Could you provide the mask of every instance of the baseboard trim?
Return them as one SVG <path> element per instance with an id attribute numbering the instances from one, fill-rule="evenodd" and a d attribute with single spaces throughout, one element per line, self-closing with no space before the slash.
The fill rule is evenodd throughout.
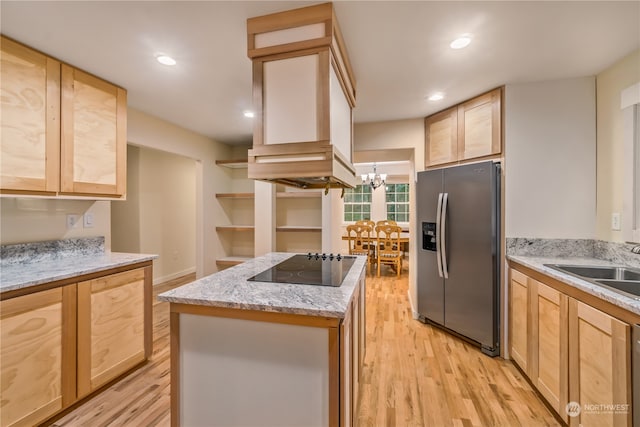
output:
<path id="1" fill-rule="evenodd" d="M 166 282 L 186 275 L 191 274 L 196 272 L 196 266 L 189 268 L 182 271 L 170 274 L 162 277 L 154 278 L 153 281 L 153 286 L 158 285 Z"/>

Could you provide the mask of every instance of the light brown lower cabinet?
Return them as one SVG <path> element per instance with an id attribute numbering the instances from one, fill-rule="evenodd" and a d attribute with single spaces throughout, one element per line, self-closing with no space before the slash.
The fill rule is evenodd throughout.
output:
<path id="1" fill-rule="evenodd" d="M 580 413 L 571 419 L 571 426 L 597 427 L 604 426 L 631 426 L 631 368 L 630 364 L 631 350 L 630 329 L 629 325 L 590 306 L 571 298 L 569 302 L 570 322 L 569 347 L 570 363 L 570 400 L 580 404 Z"/>
<path id="2" fill-rule="evenodd" d="M 554 289 L 529 277 L 532 294 L 532 335 L 533 359 L 531 365 L 531 379 L 538 390 L 563 420 L 567 421 L 568 416 L 565 409 L 568 402 L 568 297 Z"/>
<path id="3" fill-rule="evenodd" d="M 509 300 L 509 341 L 511 358 L 518 364 L 523 371 L 529 372 L 529 355 L 530 319 L 530 299 L 529 284 L 527 276 L 513 269 L 510 271 Z"/>
<path id="4" fill-rule="evenodd" d="M 32 426 L 42 423 L 142 362 L 151 354 L 151 286 L 152 268 L 149 262 L 140 268 L 94 278 L 13 297 L 4 295 L 0 305 L 0 426 Z"/>
<path id="5" fill-rule="evenodd" d="M 565 294 L 548 284 L 543 283 L 512 268 L 510 272 L 509 321 L 510 356 L 559 416 L 572 427 L 582 426 L 586 427 L 631 426 L 632 420 L 631 393 L 631 341 L 629 324 Z"/>
<path id="6" fill-rule="evenodd" d="M 75 399 L 75 319 L 67 319 L 65 314 L 75 312 L 75 284 L 18 297 L 0 302 L 0 369 L 1 385 L 0 426 L 31 426 L 45 420 L 62 409 L 64 405 Z"/>
<path id="7" fill-rule="evenodd" d="M 141 362 L 145 359 L 144 303 L 145 295 L 144 283 L 145 275 L 143 268 L 133 270 L 78 283 L 78 397 L 83 397 Z"/>

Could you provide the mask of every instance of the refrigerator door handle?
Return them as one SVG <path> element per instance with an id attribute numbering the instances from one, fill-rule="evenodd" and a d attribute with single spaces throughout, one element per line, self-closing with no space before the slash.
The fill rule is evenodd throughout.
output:
<path id="1" fill-rule="evenodd" d="M 441 221 L 442 207 L 443 197 L 443 193 L 439 193 L 438 200 L 436 218 L 436 255 L 438 271 L 439 277 L 443 278 L 443 272 L 441 256 L 441 244 L 440 239 Z"/>
<path id="2" fill-rule="evenodd" d="M 445 279 L 449 278 L 448 277 L 447 252 L 446 254 L 446 220 L 448 204 L 448 193 L 444 193 L 442 201 L 441 226 L 440 228 L 441 232 L 438 239 L 440 242 L 442 271 Z"/>

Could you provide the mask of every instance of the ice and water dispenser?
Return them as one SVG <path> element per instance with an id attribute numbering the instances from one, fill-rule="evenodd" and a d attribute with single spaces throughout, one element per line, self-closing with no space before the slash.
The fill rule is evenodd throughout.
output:
<path id="1" fill-rule="evenodd" d="M 422 249 L 424 250 L 437 251 L 436 244 L 436 222 L 422 222 Z"/>

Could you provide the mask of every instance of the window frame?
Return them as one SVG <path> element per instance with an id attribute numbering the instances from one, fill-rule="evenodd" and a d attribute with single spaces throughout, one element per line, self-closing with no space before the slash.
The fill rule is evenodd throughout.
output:
<path id="1" fill-rule="evenodd" d="M 409 223 L 410 213 L 410 182 L 400 182 L 396 183 L 390 183 L 385 185 L 385 213 L 387 219 L 392 219 L 399 223 Z M 406 201 L 399 201 L 395 200 L 390 202 L 389 200 L 389 194 L 406 194 Z M 406 191 L 399 192 L 395 189 L 400 185 L 406 185 Z M 399 206 L 405 206 L 404 211 L 399 213 L 396 208 Z M 395 205 L 394 212 L 390 214 L 389 209 L 389 205 Z M 404 218 L 400 221 L 396 216 L 400 213 Z M 393 186 L 394 191 L 389 191 L 389 186 Z M 395 218 L 391 218 L 390 215 L 395 216 Z"/>
<path id="2" fill-rule="evenodd" d="M 343 213 L 342 218 L 344 223 L 352 223 L 359 220 L 366 219 L 371 219 L 372 210 L 373 190 L 369 185 L 358 184 L 354 189 L 345 189 L 345 193 L 343 203 Z M 369 202 L 361 201 L 347 201 L 351 195 L 365 195 L 369 194 Z M 361 206 L 363 207 L 360 212 L 355 212 L 352 210 L 347 213 L 347 206 Z M 363 190 L 368 187 L 368 191 L 362 191 L 358 193 L 354 193 L 354 190 Z M 354 219 L 353 214 L 359 214 L 361 218 Z M 364 206 L 368 206 L 368 216 L 365 211 Z M 352 219 L 346 219 L 347 214 L 352 215 Z"/>

